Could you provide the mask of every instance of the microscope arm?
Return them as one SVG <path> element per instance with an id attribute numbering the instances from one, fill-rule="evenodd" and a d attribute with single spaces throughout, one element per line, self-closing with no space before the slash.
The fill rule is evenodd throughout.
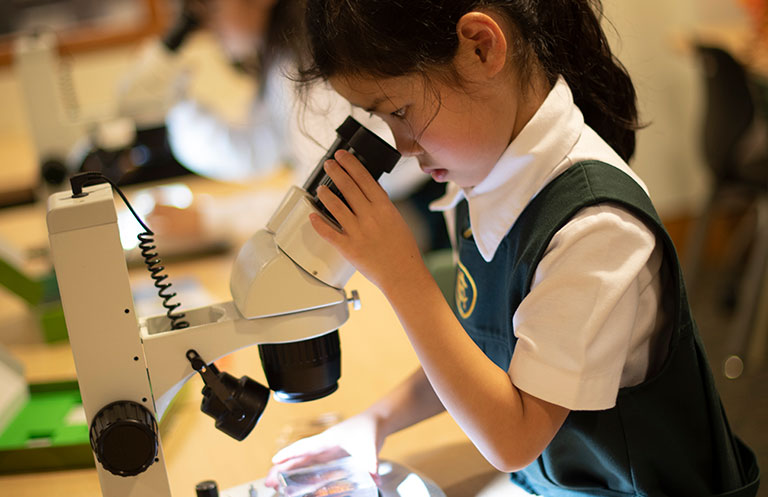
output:
<path id="1" fill-rule="evenodd" d="M 132 406 L 140 406 L 151 413 L 153 409 L 152 394 L 123 251 L 120 241 L 112 192 L 110 185 L 99 185 L 86 189 L 88 195 L 75 199 L 68 191 L 53 195 L 49 201 L 47 220 L 52 257 L 56 272 L 85 415 L 89 426 L 93 426 L 94 419 L 103 408 L 116 402 L 130 402 Z M 104 497 L 167 497 L 171 495 L 162 445 L 158 437 L 154 462 L 136 478 L 128 478 L 114 474 L 97 461 L 96 468 Z M 152 420 L 139 426 L 142 434 L 147 425 L 156 430 L 156 423 Z"/>
<path id="2" fill-rule="evenodd" d="M 143 321 L 141 333 L 148 372 L 151 381 L 157 415 L 161 417 L 172 399 L 184 383 L 195 373 L 185 355 L 188 350 L 195 349 L 208 363 L 249 345 L 296 341 L 327 333 L 340 327 L 348 318 L 348 303 L 343 291 L 339 290 L 339 300 L 329 305 L 305 311 L 264 318 L 246 319 L 241 316 L 232 302 L 228 302 L 184 312 L 191 326 L 185 329 L 153 332 L 154 327 L 167 325 L 167 317 L 156 316 Z"/>

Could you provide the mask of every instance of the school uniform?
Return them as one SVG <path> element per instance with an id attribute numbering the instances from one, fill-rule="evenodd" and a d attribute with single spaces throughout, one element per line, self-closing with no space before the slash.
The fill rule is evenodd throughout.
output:
<path id="1" fill-rule="evenodd" d="M 730 433 L 687 303 L 681 273 L 673 246 L 649 200 L 646 187 L 617 154 L 586 124 L 565 81 L 560 78 L 536 114 L 510 145 L 486 179 L 472 188 L 448 187 L 446 195 L 432 206 L 444 212 L 456 244 L 457 266 L 455 305 L 459 320 L 481 350 L 524 392 L 572 410 L 556 437 L 534 463 L 511 477 L 522 488 L 541 495 L 691 495 L 756 495 L 758 472 L 752 452 Z"/>

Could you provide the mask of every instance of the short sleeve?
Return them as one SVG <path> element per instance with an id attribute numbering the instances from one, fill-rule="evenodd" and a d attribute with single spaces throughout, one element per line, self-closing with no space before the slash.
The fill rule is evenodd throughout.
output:
<path id="1" fill-rule="evenodd" d="M 601 410 L 613 407 L 634 344 L 647 342 L 647 335 L 655 330 L 654 320 L 640 314 L 658 307 L 658 297 L 653 294 L 648 305 L 649 278 L 645 277 L 653 263 L 656 244 L 654 233 L 638 219 L 622 208 L 607 204 L 584 208 L 554 236 L 536 270 L 530 293 L 524 298 L 513 317 L 514 334 L 518 338 L 509 369 L 509 375 L 516 386 L 531 395 L 572 410 Z"/>

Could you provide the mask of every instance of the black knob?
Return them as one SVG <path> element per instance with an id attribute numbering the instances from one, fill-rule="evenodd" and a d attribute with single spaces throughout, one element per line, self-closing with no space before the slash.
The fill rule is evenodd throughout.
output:
<path id="1" fill-rule="evenodd" d="M 202 389 L 203 399 L 201 403 L 201 410 L 216 420 L 215 427 L 240 442 L 252 431 L 266 407 L 269 397 L 269 389 L 248 377 L 244 376 L 238 379 L 225 372 L 217 372 L 218 381 L 226 394 L 224 398 L 215 392 L 213 388 L 207 384 Z M 225 404 L 225 398 L 231 401 L 230 405 Z M 215 366 L 210 366 L 211 370 Z"/>
<path id="2" fill-rule="evenodd" d="M 197 484 L 195 488 L 196 492 L 196 497 L 219 497 L 219 493 L 217 485 L 215 481 L 211 480 L 207 480 L 201 482 Z"/>
<path id="3" fill-rule="evenodd" d="M 57 186 L 62 184 L 67 177 L 68 171 L 66 166 L 63 161 L 56 159 L 50 158 L 42 162 L 41 167 L 41 176 L 46 184 Z"/>
<path id="4" fill-rule="evenodd" d="M 157 455 L 158 445 L 157 424 L 152 413 L 142 405 L 132 401 L 118 401 L 107 405 L 98 412 L 91 423 L 90 432 L 90 440 L 91 446 L 98 460 L 107 471 L 119 476 L 134 476 L 141 473 L 154 463 Z"/>

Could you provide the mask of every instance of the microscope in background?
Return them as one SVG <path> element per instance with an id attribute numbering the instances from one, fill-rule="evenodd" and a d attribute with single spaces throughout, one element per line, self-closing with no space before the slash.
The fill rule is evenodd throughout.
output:
<path id="1" fill-rule="evenodd" d="M 267 404 L 270 389 L 279 401 L 300 402 L 321 398 L 335 391 L 340 373 L 340 349 L 337 329 L 348 319 L 348 304 L 360 304 L 355 291 L 347 295 L 343 288 L 355 269 L 329 244 L 318 236 L 308 221 L 310 212 L 322 212 L 315 190 L 322 184 L 335 188 L 323 170 L 323 161 L 340 148 L 354 153 L 376 179 L 393 168 L 400 155 L 385 142 L 350 117 L 339 127 L 337 139 L 303 187 L 293 186 L 267 224 L 243 246 L 233 266 L 230 285 L 233 300 L 180 313 L 162 271 L 149 228 L 140 236 L 148 266 L 168 313 L 148 318 L 136 317 L 123 250 L 120 243 L 112 187 L 97 173 L 84 173 L 71 178 L 72 191 L 59 192 L 50 197 L 47 218 L 52 259 L 54 263 L 100 483 L 104 497 L 167 497 L 171 495 L 157 422 L 183 384 L 197 372 L 205 382 L 201 410 L 215 419 L 216 427 L 239 441 L 250 433 Z M 269 389 L 245 376 L 238 379 L 217 369 L 211 362 L 238 349 L 258 343 Z"/>
<path id="2" fill-rule="evenodd" d="M 57 191 L 64 188 L 66 179 L 79 171 L 98 171 L 122 185 L 169 178 L 190 173 L 172 155 L 167 139 L 164 117 L 174 100 L 172 83 L 179 71 L 176 55 L 187 36 L 198 27 L 198 19 L 186 8 L 166 36 L 152 46 L 142 74 L 133 74 L 123 80 L 114 110 L 97 115 L 85 115 L 82 111 L 70 69 L 58 53 L 58 41 L 55 32 L 43 31 L 19 36 L 14 43 L 14 70 L 19 81 L 32 139 L 37 158 L 43 190 Z"/>

